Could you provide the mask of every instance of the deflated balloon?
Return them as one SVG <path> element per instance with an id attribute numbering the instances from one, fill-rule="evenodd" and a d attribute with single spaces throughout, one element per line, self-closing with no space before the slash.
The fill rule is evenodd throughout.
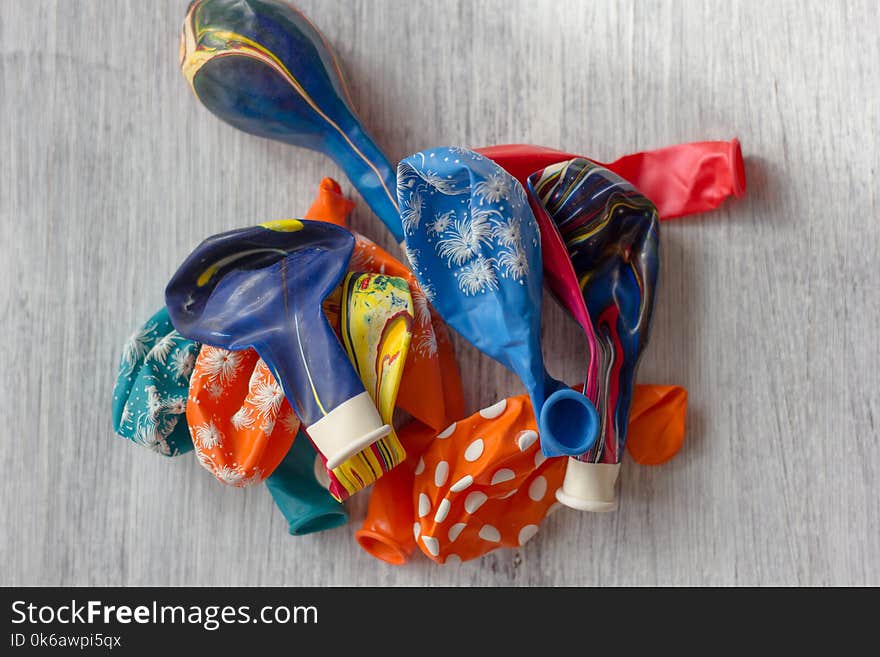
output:
<path id="1" fill-rule="evenodd" d="M 546 455 L 581 454 L 596 440 L 597 422 L 596 409 L 589 401 L 546 373 L 540 344 L 542 277 L 541 246 L 538 226 L 521 185 L 491 160 L 462 148 L 437 148 L 407 157 L 398 166 L 398 197 L 401 204 L 407 255 L 421 287 L 446 322 L 479 349 L 516 373 L 524 384 L 540 417 L 542 445 Z"/>
<path id="2" fill-rule="evenodd" d="M 222 483 L 238 487 L 259 483 L 271 474 L 289 451 L 300 424 L 269 368 L 253 349 L 234 351 L 204 345 L 197 360 L 190 387 L 187 417 L 199 462 Z"/>
<path id="3" fill-rule="evenodd" d="M 193 447 L 185 419 L 187 394 L 190 379 L 199 349 L 199 344 L 184 337 L 174 329 L 167 311 L 164 306 L 130 336 L 124 347 L 113 395 L 113 415 L 114 431 L 119 435 L 165 456 L 173 456 L 190 451 Z"/>
<path id="4" fill-rule="evenodd" d="M 323 312 L 322 301 L 339 285 L 351 255 L 355 239 L 344 228 L 321 222 L 287 220 L 224 233 L 205 240 L 183 263 L 166 288 L 166 304 L 176 328 L 184 335 L 210 345 L 236 351 L 253 347 L 267 365 L 319 451 L 327 458 L 330 470 L 388 433 L 391 426 L 384 424 Z"/>
<path id="5" fill-rule="evenodd" d="M 603 164 L 590 158 L 585 158 L 612 171 L 631 183 L 651 200 L 657 208 L 660 220 L 665 220 L 714 210 L 730 195 L 742 197 L 746 190 L 745 168 L 739 140 L 733 139 L 729 141 L 711 141 L 682 144 L 655 150 L 626 155 L 609 164 Z M 495 161 L 525 186 L 529 176 L 551 165 L 581 157 L 576 155 L 543 147 L 520 144 L 509 144 L 476 149 L 480 153 Z"/>
<path id="6" fill-rule="evenodd" d="M 582 158 L 553 165 L 532 175 L 528 180 L 529 190 L 544 230 L 541 237 L 546 244 L 562 241 L 583 299 L 582 307 L 568 285 L 558 289 L 559 278 L 551 275 L 548 280 L 556 293 L 584 327 L 591 345 L 585 394 L 597 404 L 600 420 L 599 438 L 593 446 L 570 461 L 565 484 L 557 496 L 564 504 L 586 510 L 605 511 L 617 508 L 613 491 L 624 447 L 637 365 L 649 337 L 659 265 L 659 237 L 657 213 L 652 203 L 629 183 L 610 171 Z"/>
<path id="7" fill-rule="evenodd" d="M 397 400 L 397 405 L 415 418 L 438 431 L 463 414 L 464 408 L 460 374 L 446 326 L 431 306 L 412 272 L 402 263 L 363 235 L 356 233 L 354 250 L 349 266 L 349 271 L 380 273 L 406 279 L 412 299 L 414 320 L 412 328 L 412 336 Z M 342 226 L 347 226 L 347 218 L 354 204 L 342 195 L 339 184 L 326 177 L 321 183 L 318 194 L 306 215 L 307 219 L 330 222 Z"/>
<path id="8" fill-rule="evenodd" d="M 190 6 L 184 21 L 180 44 L 181 67 L 197 98 L 213 113 L 226 122 L 245 132 L 322 152 L 336 162 L 399 242 L 403 238 L 395 193 L 394 170 L 357 118 L 337 60 L 324 37 L 305 15 L 288 3 L 277 0 L 195 0 Z"/>
<path id="9" fill-rule="evenodd" d="M 341 297 L 340 328 L 346 351 L 372 400 L 378 409 L 383 422 L 391 426 L 397 396 L 412 336 L 413 308 L 408 285 L 403 279 L 379 274 L 348 273 L 342 286 Z M 335 468 L 329 470 L 330 493 L 340 501 L 365 488 L 393 469 L 406 458 L 406 453 L 392 427 L 390 433 L 351 457 Z"/>
<path id="10" fill-rule="evenodd" d="M 314 468 L 316 453 L 312 444 L 305 435 L 299 435 L 282 461 L 265 481 L 266 486 L 270 492 L 276 505 L 288 523 L 289 533 L 295 536 L 318 532 L 347 524 L 348 515 L 343 505 L 332 497 L 316 478 Z"/>
<path id="11" fill-rule="evenodd" d="M 536 533 L 543 519 L 555 509 L 553 493 L 562 485 L 568 459 L 546 458 L 537 449 L 537 428 L 527 396 L 506 399 L 450 426 L 438 434 L 416 421 L 405 426 L 398 433 L 409 454 L 406 462 L 375 483 L 366 518 L 355 536 L 361 547 L 376 558 L 397 565 L 407 562 L 418 541 L 423 552 L 436 561 L 446 563 L 477 558 L 499 547 L 522 545 Z M 638 462 L 644 463 L 658 453 L 671 458 L 684 441 L 687 392 L 682 388 L 670 386 L 636 385 L 626 447 Z"/>

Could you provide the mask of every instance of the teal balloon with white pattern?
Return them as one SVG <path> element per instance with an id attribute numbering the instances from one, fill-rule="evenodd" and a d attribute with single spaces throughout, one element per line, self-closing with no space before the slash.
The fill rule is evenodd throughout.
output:
<path id="1" fill-rule="evenodd" d="M 175 456 L 192 450 L 193 446 L 186 419 L 186 407 L 190 380 L 200 347 L 198 343 L 183 337 L 173 327 L 167 309 L 163 307 L 130 336 L 123 349 L 117 380 L 113 395 L 113 412 L 114 430 L 119 435 L 165 456 Z"/>

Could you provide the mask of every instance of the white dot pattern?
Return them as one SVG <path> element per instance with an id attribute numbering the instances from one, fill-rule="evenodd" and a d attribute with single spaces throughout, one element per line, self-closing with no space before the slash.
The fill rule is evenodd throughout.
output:
<path id="1" fill-rule="evenodd" d="M 440 461 L 435 468 L 434 479 L 435 486 L 442 487 L 446 483 L 449 473 L 449 463 L 446 461 Z"/>
<path id="2" fill-rule="evenodd" d="M 491 485 L 495 485 L 507 482 L 515 478 L 515 473 L 511 470 L 506 468 L 502 468 L 495 472 L 491 480 Z"/>
<path id="3" fill-rule="evenodd" d="M 430 500 L 427 494 L 420 492 L 418 500 L 418 514 L 419 518 L 425 517 L 430 512 L 431 506 Z"/>
<path id="4" fill-rule="evenodd" d="M 518 535 L 518 545 L 523 546 L 536 535 L 538 531 L 538 525 L 530 524 L 523 527 L 520 531 Z"/>
<path id="5" fill-rule="evenodd" d="M 544 476 L 538 475 L 532 482 L 529 487 L 528 492 L 529 497 L 532 501 L 539 502 L 545 497 L 547 490 L 547 481 Z"/>
<path id="6" fill-rule="evenodd" d="M 517 441 L 520 451 L 524 452 L 530 448 L 538 439 L 538 433 L 532 430 L 527 430 L 519 433 L 517 437 Z"/>
<path id="7" fill-rule="evenodd" d="M 437 538 L 425 535 L 421 539 L 426 548 L 431 556 L 438 557 L 440 549 L 439 546 L 439 542 Z"/>
<path id="8" fill-rule="evenodd" d="M 479 532 L 479 537 L 486 541 L 493 542 L 500 542 L 501 538 L 499 530 L 491 525 L 487 524 L 482 526 Z"/>
<path id="9" fill-rule="evenodd" d="M 466 461 L 471 462 L 477 461 L 482 455 L 484 451 L 484 442 L 480 437 L 469 444 L 464 453 L 464 457 Z"/>
<path id="10" fill-rule="evenodd" d="M 434 517 L 434 521 L 437 523 L 442 523 L 447 517 L 451 507 L 451 502 L 447 499 L 443 499 L 438 506 L 437 510 Z"/>
<path id="11" fill-rule="evenodd" d="M 491 406 L 483 409 L 479 411 L 480 416 L 486 419 L 493 419 L 498 417 L 503 414 L 507 407 L 507 399 L 503 399 Z"/>
<path id="12" fill-rule="evenodd" d="M 454 422 L 436 436 L 439 439 L 445 439 L 452 435 L 456 428 L 457 424 Z"/>
<path id="13" fill-rule="evenodd" d="M 450 491 L 457 493 L 466 490 L 469 486 L 473 484 L 474 480 L 473 475 L 465 475 L 451 486 Z"/>
<path id="14" fill-rule="evenodd" d="M 455 541 L 466 527 L 466 523 L 456 523 L 449 528 L 448 534 L 448 538 L 451 543 Z"/>
<path id="15" fill-rule="evenodd" d="M 479 491 L 474 491 L 466 497 L 464 505 L 466 511 L 470 514 L 474 513 L 477 509 L 485 503 L 488 498 L 485 494 Z"/>

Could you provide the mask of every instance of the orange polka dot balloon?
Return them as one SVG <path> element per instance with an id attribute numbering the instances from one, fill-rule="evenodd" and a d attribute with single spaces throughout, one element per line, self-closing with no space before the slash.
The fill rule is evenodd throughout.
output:
<path id="1" fill-rule="evenodd" d="M 540 449 L 537 427 L 528 395 L 521 395 L 504 400 L 452 425 L 438 435 L 417 464 L 413 501 L 416 513 L 414 529 L 419 546 L 426 555 L 440 563 L 458 562 L 476 558 L 495 548 L 521 546 L 535 535 L 541 522 L 555 503 L 554 491 L 562 484 L 567 459 L 544 457 Z"/>

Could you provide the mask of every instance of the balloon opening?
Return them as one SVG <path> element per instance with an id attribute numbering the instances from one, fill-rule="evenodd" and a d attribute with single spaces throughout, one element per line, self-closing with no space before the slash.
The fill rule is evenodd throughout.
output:
<path id="1" fill-rule="evenodd" d="M 539 425 L 541 440 L 545 453 L 551 456 L 566 455 L 573 456 L 585 453 L 592 447 L 598 436 L 599 419 L 595 406 L 583 394 L 570 389 L 562 389 L 552 394 L 545 402 L 540 412 Z"/>
<path id="2" fill-rule="evenodd" d="M 408 555 L 400 546 L 389 537 L 379 533 L 369 530 L 362 529 L 355 533 L 355 537 L 359 545 L 368 553 L 378 559 L 393 565 L 402 565 L 407 561 Z"/>

